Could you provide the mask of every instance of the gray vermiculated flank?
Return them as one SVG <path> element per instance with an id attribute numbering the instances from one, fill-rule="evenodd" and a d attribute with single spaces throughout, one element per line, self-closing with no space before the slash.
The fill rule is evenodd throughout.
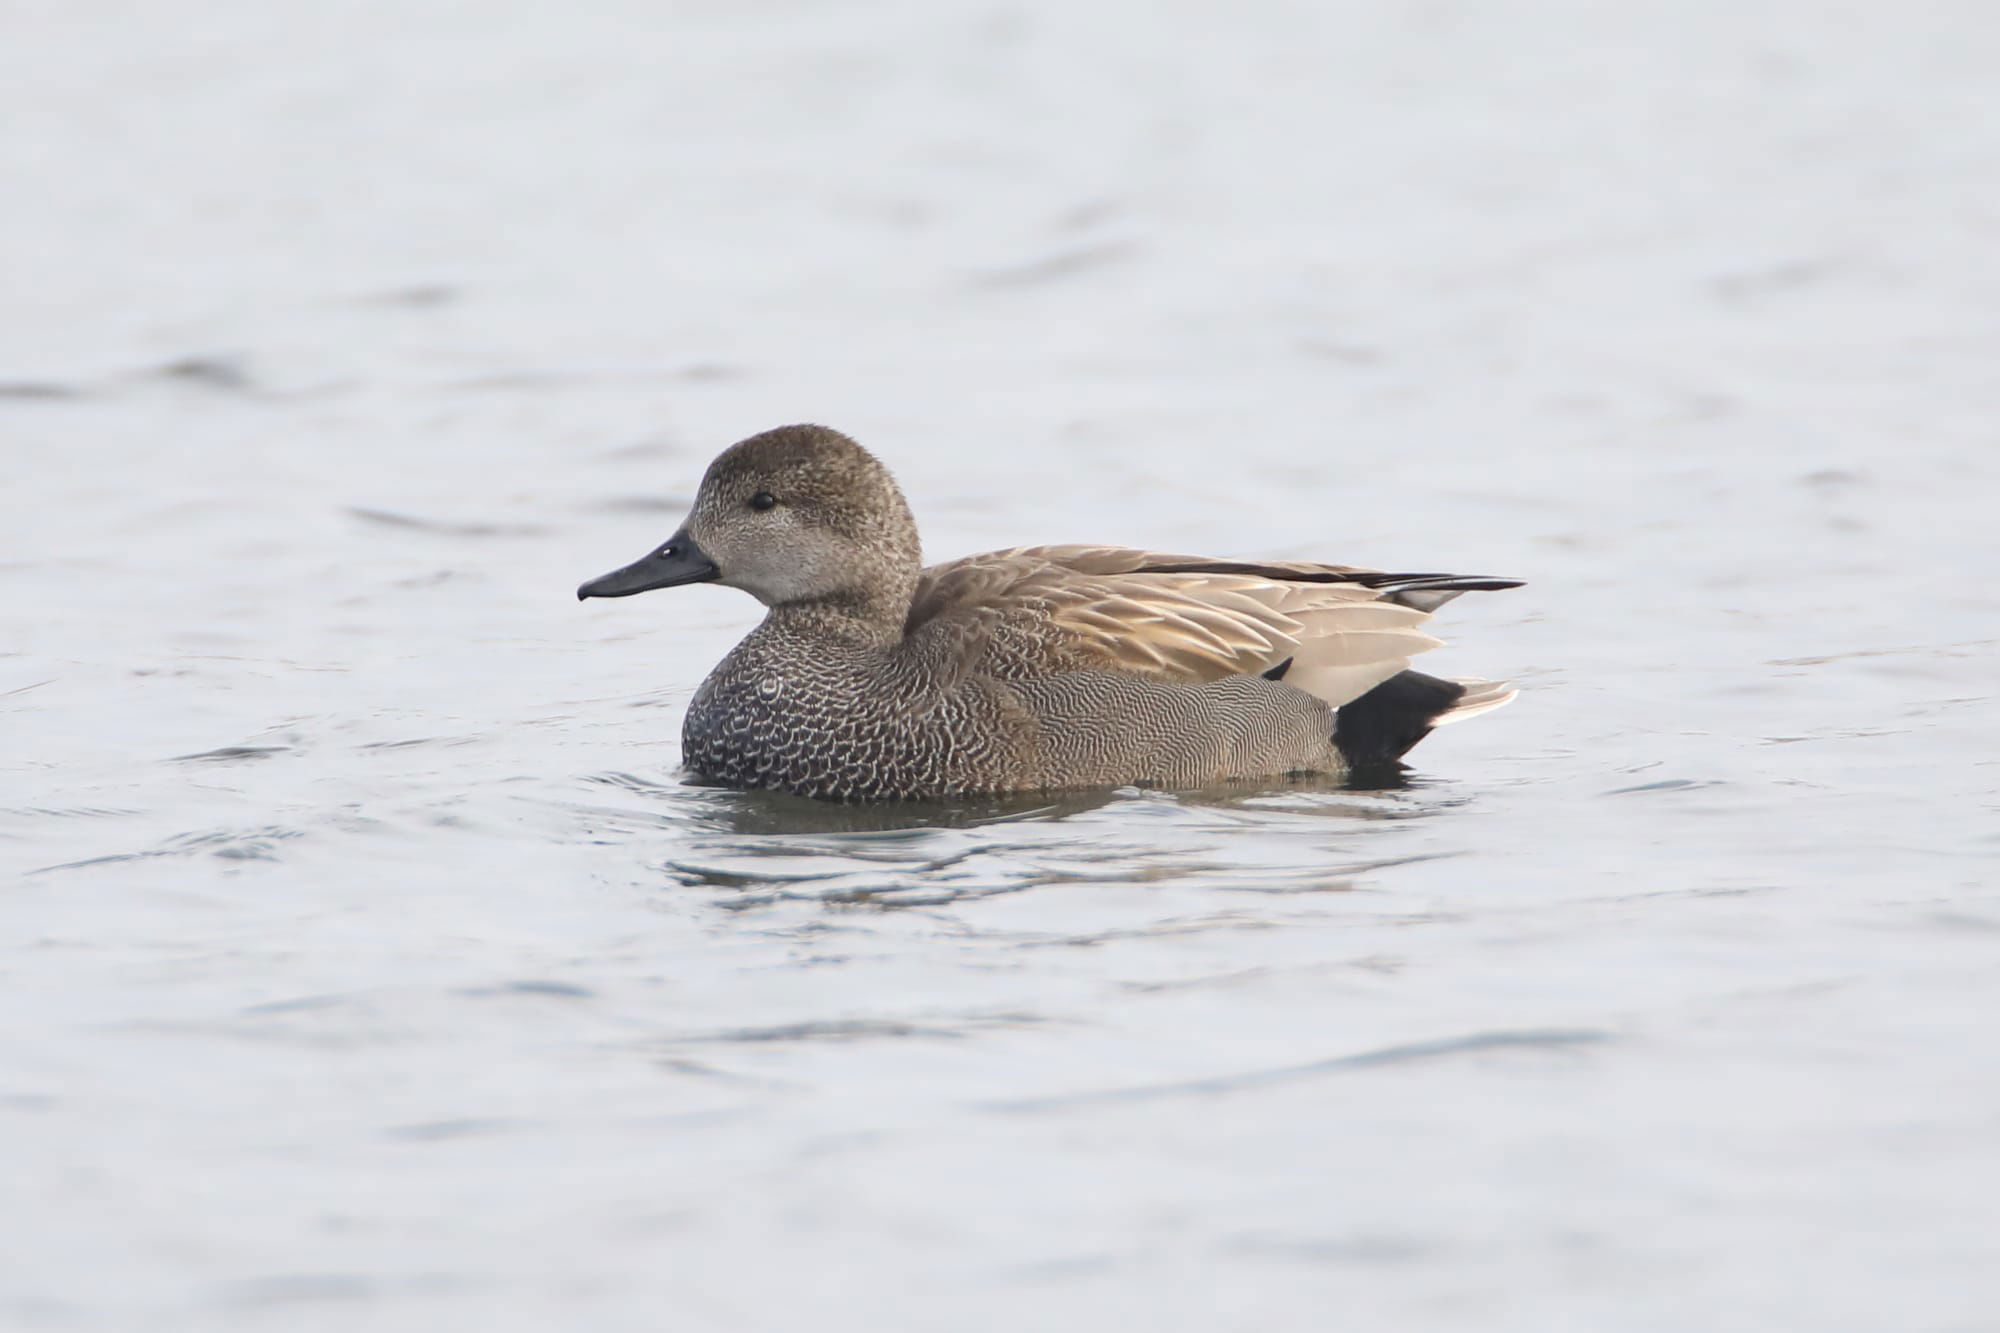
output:
<path id="1" fill-rule="evenodd" d="M 692 700 L 683 729 L 683 763 L 698 781 L 843 801 L 938 797 L 1138 783 L 1177 787 L 1304 772 L 1340 773 L 1345 763 L 1334 741 L 1335 707 L 1326 700 L 1265 674 L 1278 660 L 1210 672 L 1220 678 L 1170 679 L 1145 664 L 1078 641 L 1036 586 L 1062 591 L 1067 571 L 1012 552 L 921 570 L 915 524 L 888 470 L 852 440 L 821 426 L 772 430 L 731 447 L 710 466 L 687 524 L 660 552 L 580 589 L 579 596 L 612 596 L 706 577 L 750 591 L 771 608 L 766 618 L 707 677 Z M 992 595 L 963 594 L 935 576 L 982 560 L 1002 562 Z"/>
<path id="2" fill-rule="evenodd" d="M 698 690 L 683 727 L 683 760 L 694 776 L 733 787 L 780 789 L 833 800 L 929 797 L 1142 783 L 1176 787 L 1294 771 L 1340 772 L 1343 763 L 1332 741 L 1333 709 L 1304 692 L 1243 676 L 1201 685 L 1159 682 L 1101 671 L 1011 678 L 987 673 L 948 685 L 879 651 L 830 648 L 799 635 L 758 630 L 724 660 Z"/>

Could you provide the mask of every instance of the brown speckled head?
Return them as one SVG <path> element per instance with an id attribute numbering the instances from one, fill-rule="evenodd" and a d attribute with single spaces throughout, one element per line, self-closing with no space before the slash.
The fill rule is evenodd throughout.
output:
<path id="1" fill-rule="evenodd" d="M 705 474 L 684 531 L 716 567 L 718 582 L 747 591 L 770 607 L 823 602 L 875 608 L 898 622 L 906 615 L 921 565 L 917 529 L 902 493 L 886 468 L 856 442 L 837 431 L 818 425 L 793 425 L 770 430 L 733 445 L 716 458 Z"/>

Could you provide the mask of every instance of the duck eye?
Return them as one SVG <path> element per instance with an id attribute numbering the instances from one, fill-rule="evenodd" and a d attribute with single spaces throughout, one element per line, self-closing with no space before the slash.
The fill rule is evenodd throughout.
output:
<path id="1" fill-rule="evenodd" d="M 748 503 L 752 509 L 759 511 L 767 511 L 774 507 L 777 502 L 775 497 L 768 492 L 760 491 L 751 496 Z"/>

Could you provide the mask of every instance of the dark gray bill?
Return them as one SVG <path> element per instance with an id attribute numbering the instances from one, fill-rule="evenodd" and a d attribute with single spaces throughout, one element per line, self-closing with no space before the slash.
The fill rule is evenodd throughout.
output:
<path id="1" fill-rule="evenodd" d="M 717 579 L 719 568 L 683 531 L 678 532 L 661 547 L 629 565 L 581 585 L 576 592 L 579 600 L 595 597 L 623 597 L 650 590 Z"/>

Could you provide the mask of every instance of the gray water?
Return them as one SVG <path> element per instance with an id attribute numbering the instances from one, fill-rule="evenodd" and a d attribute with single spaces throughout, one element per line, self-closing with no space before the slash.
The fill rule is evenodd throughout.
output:
<path id="1" fill-rule="evenodd" d="M 2000 498 L 2000 24 L 1985 4 L 1041 5 L 440 3 L 15 6 L 0 45 L 0 439 L 7 463 L 0 577 L 0 1324 L 27 1329 L 1659 1329 L 2000 1329 L 2000 938 L 1995 499 Z M 856 813 L 679 784 L 680 711 L 757 609 L 716 587 L 578 606 L 571 589 L 670 533 L 710 454 L 748 432 L 806 418 L 857 434 L 903 478 L 935 558 L 1028 541 L 1087 540 L 1514 576 L 1529 586 L 1448 607 L 1430 669 L 1518 680 L 1518 703 L 1426 741 L 1405 788 L 1096 796 Z"/>

